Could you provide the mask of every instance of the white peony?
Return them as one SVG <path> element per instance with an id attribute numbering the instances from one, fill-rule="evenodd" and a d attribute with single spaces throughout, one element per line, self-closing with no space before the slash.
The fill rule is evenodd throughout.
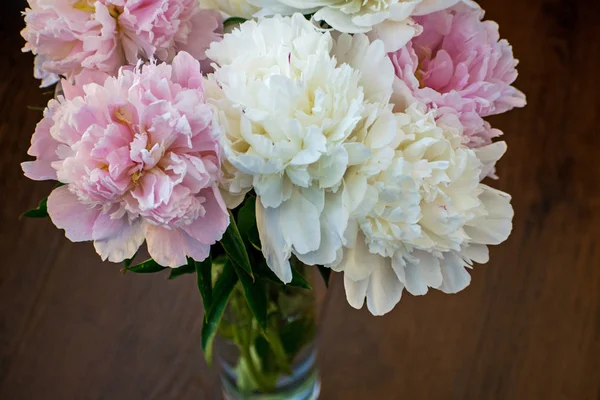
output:
<path id="1" fill-rule="evenodd" d="M 480 183 L 484 164 L 479 160 L 475 151 L 461 145 L 460 124 L 443 125 L 443 121 L 435 121 L 434 112 L 424 113 L 418 104 L 413 104 L 403 113 L 396 113 L 397 136 L 388 144 L 393 151 L 393 157 L 386 156 L 386 169 L 373 175 L 363 170 L 371 168 L 368 162 L 354 177 L 346 177 L 347 185 L 353 185 L 368 176 L 364 196 L 360 202 L 361 206 L 354 210 L 346 234 L 346 247 L 340 261 L 331 266 L 335 271 L 343 271 L 347 298 L 352 307 L 361 308 L 366 296 L 368 309 L 375 315 L 381 315 L 390 311 L 399 301 L 404 288 L 413 295 L 424 295 L 430 286 L 448 293 L 455 293 L 465 288 L 470 282 L 470 277 L 465 268 L 471 266 L 473 262 L 484 263 L 488 260 L 487 244 L 500 244 L 511 232 L 513 211 L 510 205 L 510 196 Z"/>
<path id="2" fill-rule="evenodd" d="M 393 68 L 380 41 L 370 43 L 365 35 L 342 35 L 335 41 L 328 32 L 322 32 L 298 13 L 290 17 L 277 16 L 244 23 L 218 43 L 213 43 L 207 54 L 215 63 L 215 72 L 208 77 L 206 85 L 208 100 L 217 109 L 223 133 L 222 142 L 226 159 L 222 184 L 224 195 L 229 207 L 238 206 L 247 191 L 254 189 L 258 197 L 256 214 L 263 252 L 270 268 L 285 282 L 290 282 L 292 276 L 289 261 L 292 254 L 306 264 L 329 264 L 335 262 L 345 241 L 344 237 L 350 210 L 356 208 L 357 188 L 344 184 L 347 171 L 370 160 L 371 151 L 363 139 L 370 136 L 394 137 L 395 126 L 384 122 L 392 116 L 389 103 L 394 75 Z"/>

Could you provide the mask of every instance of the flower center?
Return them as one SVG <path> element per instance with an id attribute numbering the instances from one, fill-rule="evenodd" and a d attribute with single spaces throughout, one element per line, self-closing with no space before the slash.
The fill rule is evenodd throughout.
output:
<path id="1" fill-rule="evenodd" d="M 420 65 L 415 72 L 415 74 L 414 74 L 419 83 L 419 88 L 421 89 L 425 87 L 426 86 L 424 82 L 424 74 L 422 70 L 420 69 Z"/>
<path id="2" fill-rule="evenodd" d="M 135 186 L 137 186 L 139 183 L 139 179 L 140 179 L 142 175 L 142 171 L 136 171 L 132 176 L 132 178 L 131 178 L 134 185 Z"/>
<path id="3" fill-rule="evenodd" d="M 122 7 L 118 7 L 114 5 L 110 5 L 106 7 L 108 8 L 109 13 L 113 18 L 118 19 L 120 15 L 121 15 L 123 11 Z"/>
<path id="4" fill-rule="evenodd" d="M 73 4 L 73 8 L 84 12 L 93 13 L 97 10 L 95 10 L 94 0 L 79 0 Z M 118 19 L 123 12 L 123 7 L 116 6 L 111 4 L 106 6 L 109 13 L 113 18 Z"/>
<path id="5" fill-rule="evenodd" d="M 73 8 L 74 8 L 81 11 L 88 12 L 92 13 L 95 12 L 95 7 L 92 1 L 93 0 L 78 0 L 77 2 L 73 4 Z"/>

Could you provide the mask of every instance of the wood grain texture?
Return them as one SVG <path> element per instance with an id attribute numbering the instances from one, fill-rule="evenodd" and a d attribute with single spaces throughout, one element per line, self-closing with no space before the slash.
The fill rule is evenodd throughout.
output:
<path id="1" fill-rule="evenodd" d="M 521 62 L 518 86 L 528 94 L 529 107 L 494 118 L 493 124 L 504 131 L 510 150 L 498 166 L 501 180 L 492 184 L 512 194 L 516 216 L 513 236 L 504 244 L 491 250 L 492 262 L 474 269 L 472 285 L 460 295 L 448 296 L 438 292 L 417 298 L 406 294 L 395 311 L 379 319 L 347 306 L 337 278 L 321 341 L 322 399 L 600 399 L 600 95 L 600 3 L 582 0 L 480 0 L 489 18 L 497 21 Z M 41 114 L 27 109 L 26 105 L 43 106 L 48 99 L 31 76 L 32 56 L 18 51 L 22 44 L 17 3 L 3 4 L 0 27 L 0 160 L 0 252 L 4 260 L 0 277 L 0 399 L 100 399 L 119 400 L 210 399 L 215 397 L 214 377 L 204 363 L 199 347 L 201 306 L 192 278 L 168 282 L 162 277 L 121 276 L 118 266 L 101 263 L 89 244 L 71 244 L 46 220 L 17 220 L 18 215 L 50 191 L 52 183 L 35 183 L 23 178 L 18 164 L 24 159 L 32 131 Z"/>

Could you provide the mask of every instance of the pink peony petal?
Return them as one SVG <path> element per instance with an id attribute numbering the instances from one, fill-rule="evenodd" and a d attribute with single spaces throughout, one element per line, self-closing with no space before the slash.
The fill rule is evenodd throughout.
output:
<path id="1" fill-rule="evenodd" d="M 215 231 L 220 232 L 225 232 L 229 223 L 229 217 L 225 204 L 217 187 L 213 187 L 205 190 L 199 194 L 206 199 L 202 204 L 205 210 L 205 215 L 195 220 L 192 224 L 184 226 L 182 229 L 196 240 L 207 245 L 211 245 L 221 239 L 222 235 L 215 237 Z"/>
<path id="2" fill-rule="evenodd" d="M 180 229 L 169 229 L 147 224 L 145 234 L 149 253 L 152 258 L 161 265 L 173 268 L 186 264 L 186 255 L 198 261 L 202 261 L 208 257 L 210 250 L 210 246 L 199 242 Z"/>
<path id="3" fill-rule="evenodd" d="M 194 58 L 198 60 L 202 63 L 202 70 L 205 72 L 210 72 L 210 63 L 205 54 L 211 43 L 222 39 L 223 33 L 223 22 L 221 14 L 215 10 L 204 10 L 198 9 L 191 18 L 190 23 L 191 24 L 189 32 L 185 38 L 177 42 L 177 48 L 182 51 L 188 52 Z"/>
<path id="4" fill-rule="evenodd" d="M 173 71 L 173 81 L 185 88 L 194 89 L 203 88 L 203 78 L 200 69 L 200 62 L 185 51 L 182 51 L 174 58 L 172 63 Z"/>
<path id="5" fill-rule="evenodd" d="M 93 227 L 93 232 L 94 247 L 103 260 L 107 259 L 111 262 L 118 263 L 133 257 L 145 239 L 143 225 L 139 219 L 131 223 L 126 215 L 119 218 L 113 218 L 111 214 L 107 213 L 101 213 L 96 220 Z"/>
<path id="6" fill-rule="evenodd" d="M 74 242 L 88 241 L 92 240 L 94 223 L 100 214 L 100 209 L 83 204 L 78 200 L 77 196 L 70 192 L 68 186 L 63 186 L 53 190 L 49 197 L 47 206 L 49 215 L 53 223 L 60 229 L 64 229 L 66 238 Z"/>

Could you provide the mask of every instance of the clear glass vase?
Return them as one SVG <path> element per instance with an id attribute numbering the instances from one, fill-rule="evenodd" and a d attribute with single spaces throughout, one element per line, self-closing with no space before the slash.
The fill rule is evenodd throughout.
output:
<path id="1" fill-rule="evenodd" d="M 227 400 L 310 400 L 318 398 L 320 390 L 320 380 L 317 365 L 317 350 L 318 322 L 321 316 L 325 297 L 324 285 L 317 277 L 316 268 L 301 266 L 296 267 L 310 282 L 312 290 L 280 285 L 273 283 L 266 283 L 268 317 L 267 328 L 265 332 L 260 328 L 244 298 L 242 287 L 236 287 L 231 296 L 217 335 L 215 353 L 220 378 L 223 397 Z"/>

